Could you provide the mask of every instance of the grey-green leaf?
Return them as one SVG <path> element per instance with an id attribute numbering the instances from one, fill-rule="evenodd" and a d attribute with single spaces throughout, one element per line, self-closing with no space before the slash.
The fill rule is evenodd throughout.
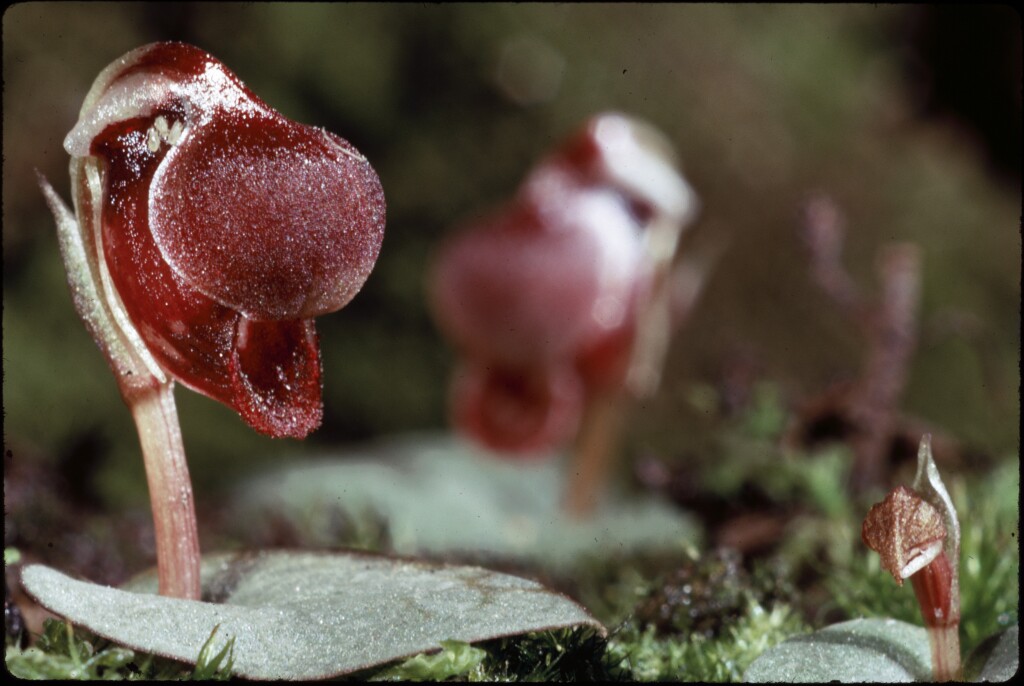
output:
<path id="1" fill-rule="evenodd" d="M 999 682 L 1009 681 L 1019 669 L 1019 626 L 1015 624 L 982 642 L 972 653 L 966 662 L 964 669 L 965 675 L 970 681 Z"/>
<path id="2" fill-rule="evenodd" d="M 202 564 L 203 602 L 155 596 L 156 584 L 151 573 L 122 590 L 79 581 L 39 564 L 26 567 L 21 575 L 24 588 L 49 610 L 124 646 L 194 664 L 216 625 L 221 625 L 210 651 L 217 653 L 233 636 L 233 674 L 254 679 L 318 679 L 341 675 L 441 648 L 444 641 L 474 642 L 509 635 L 579 625 L 601 626 L 580 605 L 529 580 L 474 567 L 441 565 L 355 553 L 272 552 L 268 553 L 206 556 Z"/>
<path id="3" fill-rule="evenodd" d="M 744 674 L 745 682 L 822 682 L 837 681 L 845 683 L 930 681 L 932 673 L 929 641 L 925 628 L 892 619 L 857 619 L 830 626 L 811 634 L 794 637 L 765 652 L 753 662 Z"/>
<path id="4" fill-rule="evenodd" d="M 448 436 L 421 435 L 370 445 L 357 452 L 297 464 L 257 477 L 239 488 L 233 502 L 233 520 L 236 527 L 251 527 L 282 518 L 305 536 L 304 544 L 338 546 L 338 516 L 358 531 L 368 521 L 381 522 L 387 531 L 391 550 L 400 554 L 470 553 L 477 559 L 491 558 L 525 560 L 551 569 L 565 568 L 585 556 L 676 548 L 699 541 L 699 529 L 692 519 L 661 499 L 609 499 L 594 516 L 582 522 L 565 516 L 560 505 L 565 482 L 563 461 L 556 455 L 540 461 L 511 461 L 487 454 L 472 445 Z"/>

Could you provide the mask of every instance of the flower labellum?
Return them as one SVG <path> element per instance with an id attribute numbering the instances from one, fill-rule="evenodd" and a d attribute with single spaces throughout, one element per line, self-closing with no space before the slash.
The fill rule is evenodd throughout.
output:
<path id="1" fill-rule="evenodd" d="M 174 380 L 234 408 L 253 429 L 274 437 L 304 437 L 321 423 L 321 365 L 313 317 L 341 309 L 359 291 L 373 267 L 383 239 L 385 203 L 380 181 L 366 159 L 347 141 L 325 130 L 289 121 L 257 97 L 215 57 L 184 43 L 154 43 L 131 51 L 107 67 L 97 78 L 64 145 L 69 154 L 80 242 L 102 304 L 93 304 L 116 322 L 115 334 L 134 361 L 158 381 Z M 131 370 L 109 341 L 101 341 L 127 397 L 132 391 Z M 80 312 L 95 337 L 104 324 L 91 321 L 76 297 Z M 53 208 L 56 196 L 44 185 Z"/>

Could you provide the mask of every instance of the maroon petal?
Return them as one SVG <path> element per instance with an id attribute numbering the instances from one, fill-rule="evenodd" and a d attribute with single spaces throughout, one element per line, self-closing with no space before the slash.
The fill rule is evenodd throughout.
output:
<path id="1" fill-rule="evenodd" d="M 439 324 L 459 347 L 471 355 L 512 365 L 547 363 L 569 356 L 574 348 L 621 324 L 636 272 L 642 265 L 636 224 L 614 194 L 575 188 L 539 208 L 516 201 L 453 238 L 439 253 L 432 280 L 432 301 Z"/>
<path id="2" fill-rule="evenodd" d="M 117 300 L 159 365 L 174 379 L 236 409 L 255 429 L 273 436 L 304 436 L 321 423 L 320 360 L 311 316 L 341 308 L 359 290 L 372 268 L 382 241 L 385 205 L 379 180 L 367 161 L 346 141 L 325 131 L 289 121 L 253 95 L 221 62 L 195 47 L 179 43 L 155 43 L 130 52 L 104 69 L 87 97 L 80 119 L 64 143 L 75 159 L 100 158 L 100 166 L 82 160 L 80 170 L 100 173 L 98 183 L 82 184 L 82 206 L 101 205 L 101 248 Z"/>
<path id="3" fill-rule="evenodd" d="M 222 401 L 230 397 L 230 376 L 227 363 L 239 314 L 216 303 L 193 289 L 173 273 L 160 254 L 148 228 L 148 187 L 163 154 L 147 149 L 146 133 L 153 121 L 151 117 L 126 120 L 109 127 L 93 139 L 91 153 L 107 162 L 103 167 L 106 193 L 102 209 L 102 248 L 113 284 L 128 316 L 150 351 L 165 370 L 191 388 Z"/>
<path id="4" fill-rule="evenodd" d="M 540 456 L 569 439 L 576 431 L 583 409 L 583 386 L 571 368 L 561 367 L 546 369 L 520 369 L 472 363 L 465 365 L 455 380 L 452 399 L 454 423 L 469 436 L 492 449 L 524 457 Z"/>
<path id="5" fill-rule="evenodd" d="M 320 369 L 312 322 L 292 321 L 250 326 L 238 312 L 217 303 L 193 288 L 164 261 L 148 227 L 149 185 L 166 149 L 153 152 L 146 145 L 146 135 L 154 117 L 126 120 L 108 128 L 94 139 L 92 153 L 104 160 L 106 196 L 102 212 L 103 255 L 122 305 L 151 353 L 168 374 L 185 385 L 235 409 L 255 430 L 275 436 L 305 436 L 320 423 Z M 255 369 L 261 360 L 271 365 L 264 374 Z M 301 372 L 309 375 L 308 379 L 297 378 Z"/>
<path id="6" fill-rule="evenodd" d="M 317 335 L 312 320 L 292 320 L 285 322 L 257 322 L 242 316 L 238 322 L 230 368 L 234 393 L 233 404 L 246 422 L 259 431 L 274 437 L 303 438 L 320 425 L 322 417 L 321 386 L 321 370 Z"/>
<path id="7" fill-rule="evenodd" d="M 580 350 L 576 357 L 576 368 L 590 390 L 610 390 L 622 387 L 627 375 L 635 341 L 636 327 L 635 315 L 632 314 L 619 326 Z"/>
<path id="8" fill-rule="evenodd" d="M 297 124 L 269 111 L 216 109 L 210 120 L 194 125 L 167 156 L 152 184 L 150 207 L 152 228 L 157 244 L 170 266 L 195 288 L 220 303 L 257 320 L 275 320 L 311 317 L 340 309 L 359 291 L 369 274 L 380 250 L 384 225 L 384 199 L 379 180 L 367 161 L 348 142 L 319 129 Z"/>

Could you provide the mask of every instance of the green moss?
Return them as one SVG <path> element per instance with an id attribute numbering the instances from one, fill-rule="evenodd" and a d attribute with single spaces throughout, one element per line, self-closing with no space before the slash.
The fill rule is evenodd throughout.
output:
<path id="1" fill-rule="evenodd" d="M 481 672 L 481 664 L 487 655 L 486 651 L 464 642 L 456 641 L 442 641 L 442 649 L 435 653 L 414 656 L 399 664 L 387 668 L 375 674 L 369 679 L 375 681 L 442 681 L 460 677 L 470 679 Z"/>
<path id="2" fill-rule="evenodd" d="M 196 664 L 190 679 L 203 681 L 214 680 L 227 680 L 232 673 L 235 636 L 230 637 L 218 652 L 214 653 L 214 640 L 220 627 L 219 623 L 214 628 L 209 637 L 200 649 Z"/>
<path id="3" fill-rule="evenodd" d="M 591 629 L 566 629 L 552 632 L 539 632 L 520 637 L 500 639 L 482 644 L 488 655 L 482 664 L 483 671 L 479 680 L 492 681 L 615 681 L 628 680 L 628 673 L 617 667 L 608 655 L 609 642 Z"/>
<path id="4" fill-rule="evenodd" d="M 225 680 L 230 676 L 233 639 L 216 654 L 212 654 L 212 643 L 216 629 L 201 649 L 195 668 L 169 660 L 119 647 L 82 629 L 73 628 L 70 623 L 49 619 L 44 622 L 43 632 L 32 647 L 25 649 L 8 645 L 5 658 L 7 669 L 17 678 L 39 680 Z"/>
<path id="5" fill-rule="evenodd" d="M 502 638 L 473 645 L 456 641 L 444 641 L 442 651 L 418 655 L 400 663 L 349 675 L 343 680 L 364 681 L 435 681 L 514 682 L 619 681 L 628 679 L 629 672 L 612 665 L 607 651 L 608 641 L 591 628 L 583 628 L 530 633 L 525 635 Z"/>
<path id="6" fill-rule="evenodd" d="M 16 646 L 8 646 L 6 653 L 6 666 L 14 676 L 24 679 L 86 680 L 131 678 L 135 655 L 133 651 L 110 645 L 83 632 L 73 631 L 71 625 L 47 618 L 44 625 L 44 631 L 34 646 L 23 650 Z"/>
<path id="7" fill-rule="evenodd" d="M 965 652 L 970 651 L 986 637 L 1017 622 L 1019 597 L 1019 460 L 1013 459 L 1005 462 L 990 474 L 972 483 L 956 482 L 952 493 L 961 523 L 960 585 L 961 591 L 961 635 Z"/>
<path id="8" fill-rule="evenodd" d="M 746 667 L 765 650 L 795 634 L 804 632 L 809 629 L 787 605 L 779 604 L 768 610 L 753 602 L 748 605 L 746 613 L 717 638 L 709 638 L 700 632 L 684 637 L 658 638 L 653 627 L 639 629 L 635 624 L 627 624 L 610 639 L 607 659 L 614 665 L 629 672 L 632 681 L 686 681 L 739 682 Z"/>
<path id="9" fill-rule="evenodd" d="M 702 485 L 706 491 L 731 499 L 739 498 L 745 486 L 753 485 L 773 502 L 780 504 L 795 504 L 812 507 L 815 512 L 828 518 L 845 518 L 851 516 L 852 508 L 846 487 L 850 462 L 850 451 L 843 446 L 829 447 L 811 454 L 781 450 L 775 443 L 737 433 L 724 435 L 722 440 L 728 458 L 709 465 L 702 477 Z"/>

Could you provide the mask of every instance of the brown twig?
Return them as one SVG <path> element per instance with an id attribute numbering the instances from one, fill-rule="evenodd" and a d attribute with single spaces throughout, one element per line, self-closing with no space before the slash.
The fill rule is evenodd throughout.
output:
<path id="1" fill-rule="evenodd" d="M 885 247 L 879 262 L 879 274 L 883 287 L 882 296 L 870 325 L 867 357 L 863 371 L 850 398 L 850 413 L 860 430 L 854 437 L 853 445 L 855 460 L 851 477 L 854 488 L 860 490 L 879 481 L 887 448 L 896 427 L 899 401 L 907 380 L 909 366 L 916 343 L 916 330 L 920 283 L 920 264 L 919 251 L 915 245 L 904 243 Z"/>
<path id="2" fill-rule="evenodd" d="M 809 252 L 811 276 L 820 288 L 853 320 L 866 342 L 867 352 L 861 374 L 848 393 L 842 393 L 841 419 L 851 427 L 850 441 L 855 456 L 850 485 L 857 491 L 880 481 L 887 451 L 897 427 L 899 401 L 907 380 L 909 365 L 916 345 L 918 310 L 920 294 L 920 251 L 916 245 L 905 243 L 890 244 L 882 249 L 876 268 L 882 291 L 874 303 L 866 302 L 841 263 L 844 228 L 842 216 L 835 204 L 827 197 L 820 196 L 810 200 L 805 209 L 803 235 Z"/>
<path id="3" fill-rule="evenodd" d="M 802 227 L 802 237 L 810 257 L 811 275 L 820 289 L 839 305 L 852 318 L 861 320 L 863 307 L 862 297 L 855 283 L 842 264 L 842 254 L 845 235 L 845 221 L 837 205 L 828 196 L 818 195 L 809 200 L 804 207 Z"/>

